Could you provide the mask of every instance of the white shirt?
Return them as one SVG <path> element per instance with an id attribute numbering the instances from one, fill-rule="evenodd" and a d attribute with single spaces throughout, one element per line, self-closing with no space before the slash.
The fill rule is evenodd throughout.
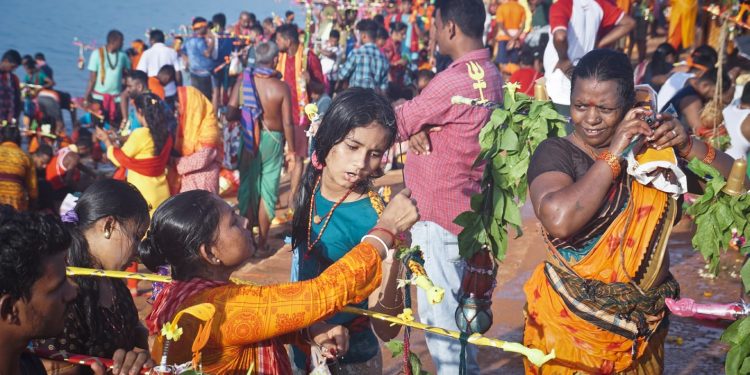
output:
<path id="1" fill-rule="evenodd" d="M 176 71 L 182 71 L 182 64 L 176 51 L 162 43 L 156 43 L 148 49 L 144 51 L 136 69 L 144 72 L 150 77 L 155 77 L 163 66 L 168 65 L 173 65 Z M 164 86 L 165 96 L 172 96 L 176 94 L 176 86 L 174 82 L 170 82 L 165 88 Z"/>
<path id="2" fill-rule="evenodd" d="M 340 52 L 340 47 L 337 45 L 331 46 L 327 41 L 323 49 L 327 52 L 332 53 L 336 56 L 333 59 L 321 54 L 320 60 L 322 71 L 324 75 L 329 76 L 334 72 L 336 63 Z"/>
<path id="3" fill-rule="evenodd" d="M 678 91 L 684 87 L 688 79 L 694 77 L 694 73 L 676 72 L 669 77 L 661 88 L 657 96 L 657 103 L 660 113 L 664 110 L 665 105 L 671 100 Z"/>
<path id="4" fill-rule="evenodd" d="M 750 140 L 746 139 L 741 129 L 742 124 L 745 119 L 750 113 L 750 109 L 740 109 L 740 100 L 736 99 L 722 111 L 727 131 L 732 145 L 726 151 L 726 153 L 735 159 L 745 158 L 750 150 Z"/>

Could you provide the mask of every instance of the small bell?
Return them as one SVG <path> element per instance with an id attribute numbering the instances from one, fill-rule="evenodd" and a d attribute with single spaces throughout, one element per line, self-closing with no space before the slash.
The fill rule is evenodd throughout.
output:
<path id="1" fill-rule="evenodd" d="M 722 191 L 727 194 L 733 196 L 738 196 L 747 192 L 744 186 L 745 177 L 747 166 L 747 161 L 743 158 L 734 161 L 730 174 L 727 180 L 727 182 Z"/>
<path id="2" fill-rule="evenodd" d="M 542 101 L 548 101 L 549 99 L 546 88 L 546 81 L 544 77 L 541 77 L 535 81 L 534 90 L 534 94 L 535 100 Z"/>

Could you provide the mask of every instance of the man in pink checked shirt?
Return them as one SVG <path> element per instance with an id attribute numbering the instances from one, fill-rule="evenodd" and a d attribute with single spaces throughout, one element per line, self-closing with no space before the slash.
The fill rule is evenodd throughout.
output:
<path id="1" fill-rule="evenodd" d="M 485 10 L 482 0 L 438 0 L 435 5 L 436 13 L 433 30 L 440 52 L 451 57 L 453 62 L 447 69 L 436 75 L 418 97 L 396 108 L 399 135 L 404 139 L 409 139 L 410 148 L 405 167 L 405 181 L 417 202 L 422 220 L 412 228 L 412 242 L 421 247 L 425 257 L 425 269 L 435 284 L 446 289 L 445 299 L 439 304 L 430 305 L 423 290 L 418 290 L 419 314 L 424 323 L 449 329 L 458 330 L 454 318 L 465 263 L 459 255 L 457 236 L 461 228 L 452 222 L 460 213 L 470 209 L 470 196 L 479 192 L 483 166 L 473 168 L 473 164 L 480 151 L 478 134 L 490 117 L 490 109 L 451 104 L 451 96 L 458 95 L 470 98 L 483 98 L 496 102 L 502 102 L 502 81 L 499 70 L 491 61 L 489 52 L 483 45 Z M 438 374 L 458 374 L 460 341 L 427 334 L 427 344 Z M 476 359 L 476 348 L 470 345 L 467 349 L 467 369 L 470 374 L 480 373 Z"/>

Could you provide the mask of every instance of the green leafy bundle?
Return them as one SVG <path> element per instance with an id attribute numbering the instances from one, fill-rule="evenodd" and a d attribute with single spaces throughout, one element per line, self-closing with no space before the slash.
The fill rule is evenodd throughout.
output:
<path id="1" fill-rule="evenodd" d="M 718 273 L 719 258 L 722 251 L 726 251 L 729 247 L 733 229 L 746 238 L 750 238 L 750 223 L 747 219 L 750 215 L 750 195 L 744 194 L 736 197 L 725 194 L 721 191 L 727 183 L 719 171 L 697 159 L 693 159 L 688 165 L 689 169 L 697 175 L 707 181 L 704 193 L 687 209 L 687 213 L 694 217 L 697 228 L 692 240 L 693 247 L 699 251 L 710 266 L 710 271 L 714 274 Z M 746 274 L 750 277 L 750 268 L 747 263 L 742 269 L 743 281 Z M 746 285 L 750 287 L 750 279 Z"/>
<path id="2" fill-rule="evenodd" d="M 556 112 L 551 103 L 547 101 L 538 101 L 523 94 L 516 92 L 517 86 L 513 84 L 506 84 L 503 106 L 494 110 L 488 123 L 484 126 L 479 135 L 481 151 L 475 163 L 476 167 L 486 162 L 481 186 L 483 190 L 471 198 L 471 211 L 462 212 L 453 222 L 464 228 L 458 236 L 460 255 L 467 259 L 485 246 L 490 248 L 497 259 L 503 260 L 508 244 L 508 224 L 516 230 L 516 238 L 522 234 L 520 208 L 525 203 L 528 187 L 526 176 L 531 156 L 541 142 L 550 136 L 565 136 L 565 119 Z"/>
<path id="3" fill-rule="evenodd" d="M 688 165 L 689 169 L 699 176 L 707 180 L 704 194 L 699 198 L 687 209 L 687 213 L 694 217 L 697 228 L 691 243 L 703 256 L 705 260 L 709 263 L 711 272 L 717 273 L 718 269 L 720 253 L 728 248 L 733 229 L 746 238 L 750 238 L 750 194 L 743 194 L 739 196 L 731 196 L 721 191 L 727 183 L 722 175 L 714 168 L 694 158 Z M 750 374 L 750 317 L 745 317 L 733 323 L 721 336 L 721 340 L 730 346 L 725 363 L 725 373 L 731 375 Z M 745 261 L 740 273 L 745 292 L 750 292 L 750 262 Z M 750 242 L 740 249 L 741 253 L 747 257 L 750 253 Z"/>
<path id="4" fill-rule="evenodd" d="M 417 355 L 410 351 L 409 356 L 409 364 L 411 368 L 411 373 L 415 375 L 430 375 L 429 372 L 422 370 L 422 365 L 420 360 Z M 401 356 L 402 358 L 404 351 L 404 345 L 403 341 L 396 340 L 392 340 L 384 344 L 391 353 L 393 358 Z"/>

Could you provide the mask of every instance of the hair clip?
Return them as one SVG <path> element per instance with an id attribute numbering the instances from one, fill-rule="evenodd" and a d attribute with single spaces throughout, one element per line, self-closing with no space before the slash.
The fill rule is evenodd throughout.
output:
<path id="1" fill-rule="evenodd" d="M 151 98 L 151 104 L 154 105 L 158 102 L 157 101 L 155 98 Z"/>

